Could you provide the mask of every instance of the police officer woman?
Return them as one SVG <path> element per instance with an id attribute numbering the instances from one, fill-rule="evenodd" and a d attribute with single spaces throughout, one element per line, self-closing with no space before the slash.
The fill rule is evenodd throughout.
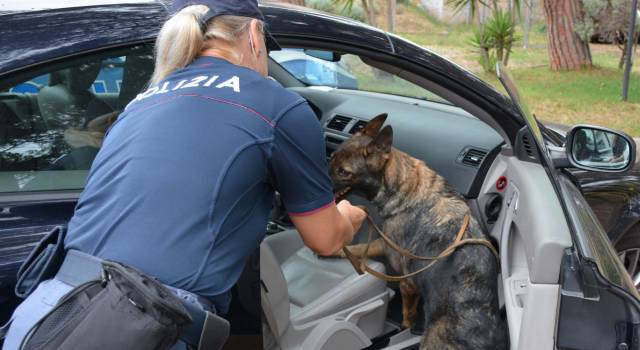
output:
<path id="1" fill-rule="evenodd" d="M 345 201 L 335 204 L 331 181 L 328 176 L 323 136 L 318 120 L 304 99 L 267 78 L 267 54 L 263 17 L 255 0 L 177 0 L 173 7 L 174 14 L 162 27 L 156 42 L 156 65 L 149 89 L 141 93 L 129 104 L 109 131 L 91 169 L 86 187 L 79 200 L 65 240 L 65 248 L 129 265 L 171 287 L 194 294 L 211 302 L 218 313 L 226 314 L 230 300 L 229 291 L 239 278 L 247 256 L 257 248 L 264 236 L 275 189 L 279 192 L 289 213 L 305 244 L 319 255 L 330 255 L 349 243 L 365 217 L 365 212 Z M 72 286 L 56 278 L 43 282 L 16 311 L 4 349 L 15 349 L 27 332 Z"/>

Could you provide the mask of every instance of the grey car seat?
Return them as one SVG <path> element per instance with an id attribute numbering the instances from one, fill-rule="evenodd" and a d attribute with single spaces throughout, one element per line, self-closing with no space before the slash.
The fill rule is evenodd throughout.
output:
<path id="1" fill-rule="evenodd" d="M 319 258 L 304 246 L 297 231 L 289 230 L 268 237 L 262 242 L 260 250 L 261 257 L 262 306 L 268 327 L 265 331 L 265 348 L 298 349 L 360 349 L 371 345 L 370 339 L 382 334 L 384 329 L 388 302 L 393 295 L 393 290 L 386 288 L 386 283 L 368 274 L 358 275 L 347 259 Z M 381 262 L 369 261 L 370 266 L 380 272 L 385 272 L 385 267 Z"/>

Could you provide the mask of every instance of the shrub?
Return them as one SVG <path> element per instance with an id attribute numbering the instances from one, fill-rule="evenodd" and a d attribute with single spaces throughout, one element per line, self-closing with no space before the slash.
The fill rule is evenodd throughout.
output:
<path id="1" fill-rule="evenodd" d="M 470 41 L 471 45 L 477 49 L 480 56 L 478 61 L 481 66 L 485 72 L 494 72 L 497 61 L 495 54 L 492 50 L 494 45 L 493 40 L 489 37 L 485 27 L 481 27 L 480 29 L 474 29 L 472 37 Z"/>
<path id="2" fill-rule="evenodd" d="M 501 61 L 505 66 L 508 65 L 509 57 L 513 46 L 518 39 L 515 33 L 515 22 L 510 13 L 496 9 L 491 17 L 479 29 L 475 29 L 472 37 L 470 41 L 471 45 L 478 49 L 480 55 L 479 62 L 485 71 L 490 72 L 494 71 L 496 62 Z"/>
<path id="3" fill-rule="evenodd" d="M 503 62 L 506 67 L 513 45 L 517 40 L 515 33 L 515 28 L 516 24 L 511 14 L 505 11 L 497 10 L 490 19 L 486 22 L 485 27 L 488 36 L 493 42 L 493 47 L 495 50 L 497 59 Z"/>
<path id="4" fill-rule="evenodd" d="M 350 8 L 342 4 L 337 3 L 333 0 L 305 0 L 305 6 L 322 11 L 347 17 L 360 21 L 366 21 L 366 16 L 364 10 L 360 5 L 355 4 Z"/>

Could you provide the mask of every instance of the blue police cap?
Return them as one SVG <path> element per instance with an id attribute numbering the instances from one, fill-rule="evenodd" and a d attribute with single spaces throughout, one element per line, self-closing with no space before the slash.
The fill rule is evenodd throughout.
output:
<path id="1" fill-rule="evenodd" d="M 203 31 L 208 21 L 217 16 L 224 15 L 230 15 L 254 18 L 264 21 L 265 19 L 260 9 L 256 0 L 174 0 L 172 7 L 172 14 L 176 13 L 185 7 L 193 5 L 206 5 L 210 10 L 205 14 L 201 20 Z M 280 46 L 265 27 L 265 37 L 268 50 L 280 50 Z"/>

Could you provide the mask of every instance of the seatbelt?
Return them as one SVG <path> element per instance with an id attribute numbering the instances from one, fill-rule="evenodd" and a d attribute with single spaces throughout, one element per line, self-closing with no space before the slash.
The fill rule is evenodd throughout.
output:
<path id="1" fill-rule="evenodd" d="M 0 327 L 0 340 L 3 340 L 6 336 L 8 332 L 10 326 L 13 320 L 13 315 L 12 318 L 7 321 L 7 323 Z"/>

